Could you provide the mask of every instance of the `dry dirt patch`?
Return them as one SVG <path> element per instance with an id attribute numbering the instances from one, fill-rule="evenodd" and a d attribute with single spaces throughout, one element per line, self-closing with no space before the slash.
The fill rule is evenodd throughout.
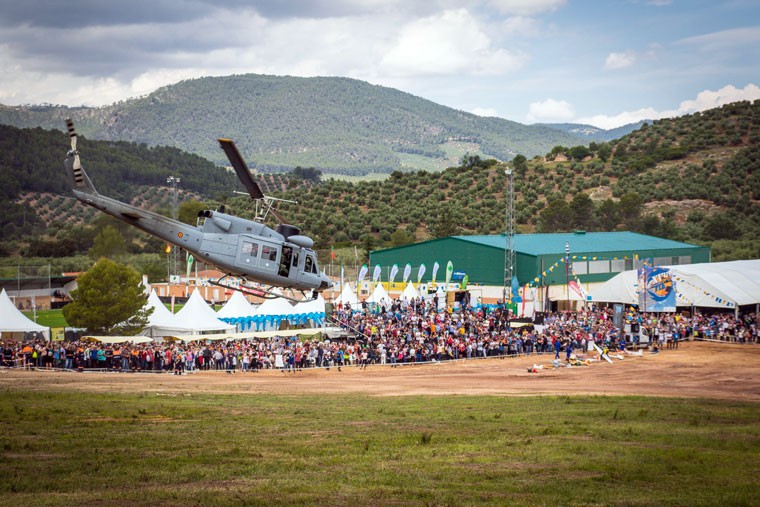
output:
<path id="1" fill-rule="evenodd" d="M 165 374 L 91 373 L 0 370 L 0 388 L 25 391 L 46 390 L 73 390 L 87 392 L 151 393 L 174 396 L 190 396 L 194 393 L 259 394 L 358 394 L 374 396 L 441 395 L 527 395 L 560 394 L 637 395 L 706 398 L 760 402 L 760 346 L 691 342 L 682 344 L 679 350 L 626 358 L 610 364 L 598 362 L 582 367 L 551 369 L 552 355 L 464 361 L 393 368 L 389 366 L 371 366 L 365 370 L 352 367 L 300 371 L 296 373 L 273 371 L 232 375 L 221 372 L 204 372 L 180 376 Z M 530 374 L 527 369 L 534 364 L 545 364 L 545 369 Z"/>

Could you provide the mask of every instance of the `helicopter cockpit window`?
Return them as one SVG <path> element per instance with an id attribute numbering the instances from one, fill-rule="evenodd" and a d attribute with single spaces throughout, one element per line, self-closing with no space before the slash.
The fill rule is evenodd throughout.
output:
<path id="1" fill-rule="evenodd" d="M 263 246 L 262 251 L 262 259 L 265 260 L 271 261 L 275 261 L 277 256 L 277 250 L 275 247 L 267 246 Z"/>
<path id="2" fill-rule="evenodd" d="M 316 274 L 317 272 L 315 263 L 312 257 L 313 256 L 307 255 L 306 257 L 304 271 L 308 273 L 312 273 Z"/>

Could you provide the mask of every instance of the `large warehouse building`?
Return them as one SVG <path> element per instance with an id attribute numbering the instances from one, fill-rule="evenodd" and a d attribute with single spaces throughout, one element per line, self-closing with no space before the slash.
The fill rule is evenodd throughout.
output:
<path id="1" fill-rule="evenodd" d="M 514 272 L 521 287 L 527 284 L 550 288 L 564 287 L 569 277 L 577 280 L 588 290 L 621 272 L 639 267 L 644 261 L 652 265 L 674 265 L 711 262 L 711 252 L 709 248 L 631 232 L 589 232 L 577 231 L 573 233 L 519 234 L 514 236 L 515 267 Z M 384 274 L 389 272 L 390 266 L 411 264 L 415 275 L 421 263 L 427 266 L 422 282 L 431 281 L 433 263 L 438 262 L 442 270 L 435 280 L 442 281 L 446 264 L 451 260 L 455 272 L 467 274 L 470 284 L 502 288 L 504 284 L 506 240 L 505 235 L 479 235 L 475 236 L 454 236 L 371 252 L 370 258 L 371 266 L 380 265 Z M 566 270 L 563 261 L 569 248 L 570 269 Z M 499 293 L 491 291 L 485 297 L 490 299 Z M 551 295 L 549 299 L 563 299 Z"/>

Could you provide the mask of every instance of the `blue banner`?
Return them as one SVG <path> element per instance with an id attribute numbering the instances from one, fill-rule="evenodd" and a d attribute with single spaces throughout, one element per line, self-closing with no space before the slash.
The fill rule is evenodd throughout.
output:
<path id="1" fill-rule="evenodd" d="M 646 312 L 676 312 L 676 289 L 675 282 L 668 268 L 644 266 L 638 270 L 638 274 L 639 310 Z"/>

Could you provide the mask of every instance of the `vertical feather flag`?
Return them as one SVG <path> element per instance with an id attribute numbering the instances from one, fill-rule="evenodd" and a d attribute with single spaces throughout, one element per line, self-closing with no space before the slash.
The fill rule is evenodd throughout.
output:
<path id="1" fill-rule="evenodd" d="M 363 282 L 364 278 L 365 278 L 368 272 L 368 268 L 367 264 L 363 264 L 358 275 L 358 281 L 359 283 Z"/>
<path id="2" fill-rule="evenodd" d="M 377 264 L 374 269 L 372 278 L 373 282 L 376 282 L 380 280 L 382 269 L 380 265 L 381 264 Z"/>
<path id="3" fill-rule="evenodd" d="M 420 265 L 418 272 L 417 283 L 420 284 L 421 280 L 424 275 L 426 271 L 426 267 L 424 263 Z"/>
<path id="4" fill-rule="evenodd" d="M 395 278 L 399 270 L 398 265 L 399 264 L 394 264 L 391 269 L 390 272 L 389 277 L 389 281 L 392 285 L 393 282 L 394 284 Z"/>
<path id="5" fill-rule="evenodd" d="M 438 270 L 439 269 L 439 265 L 438 261 L 435 261 L 432 269 L 432 273 L 431 280 L 434 285 L 435 283 L 435 282 Z"/>
<path id="6" fill-rule="evenodd" d="M 404 284 L 406 284 L 408 280 L 411 273 L 411 264 L 407 263 L 404 270 L 403 276 L 403 280 Z"/>
<path id="7" fill-rule="evenodd" d="M 192 255 L 188 253 L 187 258 L 187 271 L 186 278 L 189 279 L 194 259 L 193 255 Z"/>
<path id="8" fill-rule="evenodd" d="M 452 261 L 448 261 L 446 268 L 446 276 L 445 281 L 447 286 L 450 282 L 453 274 L 453 265 Z"/>

